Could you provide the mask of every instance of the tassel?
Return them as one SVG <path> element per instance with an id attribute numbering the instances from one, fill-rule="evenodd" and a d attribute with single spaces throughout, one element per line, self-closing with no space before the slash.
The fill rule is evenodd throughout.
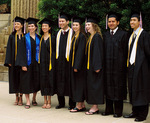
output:
<path id="1" fill-rule="evenodd" d="M 108 29 L 108 13 L 106 16 L 106 29 Z"/>
<path id="2" fill-rule="evenodd" d="M 24 35 L 26 32 L 26 21 L 24 21 Z"/>
<path id="3" fill-rule="evenodd" d="M 87 17 L 85 20 L 85 32 L 87 33 L 86 25 L 87 21 Z"/>
<path id="4" fill-rule="evenodd" d="M 15 21 L 14 19 L 13 28 L 13 33 L 15 30 Z"/>
<path id="5" fill-rule="evenodd" d="M 140 26 L 142 29 L 142 16 L 140 11 Z"/>
<path id="6" fill-rule="evenodd" d="M 59 22 L 60 14 L 58 14 L 58 26 L 60 29 Z"/>

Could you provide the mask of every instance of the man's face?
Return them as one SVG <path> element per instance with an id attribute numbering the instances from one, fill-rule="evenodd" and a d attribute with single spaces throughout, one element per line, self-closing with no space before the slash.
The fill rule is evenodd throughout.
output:
<path id="1" fill-rule="evenodd" d="M 117 21 L 115 17 L 112 17 L 108 19 L 108 25 L 109 29 L 113 30 L 117 28 L 116 27 L 119 25 L 119 21 Z"/>
<path id="2" fill-rule="evenodd" d="M 132 17 L 130 20 L 130 24 L 131 28 L 136 30 L 139 26 L 140 24 L 140 22 L 137 17 Z"/>
<path id="3" fill-rule="evenodd" d="M 66 21 L 66 19 L 62 18 L 59 19 L 59 24 L 60 28 L 66 30 L 67 26 L 68 28 L 69 21 Z"/>

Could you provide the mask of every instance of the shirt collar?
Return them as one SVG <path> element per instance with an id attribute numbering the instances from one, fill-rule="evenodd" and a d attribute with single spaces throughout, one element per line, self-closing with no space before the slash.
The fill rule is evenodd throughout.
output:
<path id="1" fill-rule="evenodd" d="M 110 30 L 110 33 L 113 31 L 113 36 L 115 34 L 118 29 L 118 27 L 117 27 L 113 30 Z"/>
<path id="2" fill-rule="evenodd" d="M 65 32 L 63 31 L 67 32 L 70 28 L 69 27 L 65 30 L 62 29 L 62 32 Z"/>
<path id="3" fill-rule="evenodd" d="M 140 27 L 138 27 L 134 32 L 134 34 L 138 35 L 138 33 L 140 29 Z"/>

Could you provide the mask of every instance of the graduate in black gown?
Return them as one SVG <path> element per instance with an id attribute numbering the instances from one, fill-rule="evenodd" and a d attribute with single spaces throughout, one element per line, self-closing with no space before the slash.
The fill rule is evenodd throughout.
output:
<path id="1" fill-rule="evenodd" d="M 26 20 L 20 17 L 16 16 L 14 20 L 13 19 L 14 23 L 14 30 L 10 36 L 9 37 L 7 46 L 5 62 L 4 65 L 8 67 L 9 67 L 9 92 L 10 94 L 15 93 L 16 93 L 16 100 L 14 104 L 17 105 L 21 106 L 22 104 L 22 92 L 21 94 L 20 91 L 20 73 L 21 67 L 19 66 L 21 61 L 20 56 L 21 56 L 20 52 L 21 54 L 22 46 L 22 38 L 24 34 L 23 35 L 24 29 L 24 20 Z M 20 95 L 18 94 L 20 93 Z"/>
<path id="2" fill-rule="evenodd" d="M 109 12 L 108 17 L 108 24 L 109 30 L 105 33 L 103 37 L 104 39 L 104 67 L 105 65 L 104 74 L 104 82 L 106 101 L 106 105 L 105 112 L 102 113 L 103 116 L 112 115 L 114 115 L 114 117 L 120 117 L 122 116 L 123 108 L 123 100 L 125 100 L 127 95 L 127 87 L 126 83 L 127 83 L 126 79 L 127 73 L 127 62 L 126 62 L 128 51 L 128 33 L 122 30 L 118 27 L 122 15 L 118 13 L 114 12 Z"/>
<path id="3" fill-rule="evenodd" d="M 28 29 L 29 33 L 27 33 L 24 37 L 24 49 L 22 49 L 22 53 L 23 65 L 25 64 L 25 66 L 22 66 L 22 70 L 20 74 L 21 74 L 21 82 L 20 86 L 21 92 L 25 94 L 26 98 L 26 103 L 25 108 L 28 109 L 30 108 L 30 99 L 29 94 L 32 93 L 33 93 L 32 105 L 35 106 L 37 105 L 36 98 L 37 91 L 41 90 L 40 89 L 39 76 L 39 66 L 38 62 L 39 56 L 39 51 L 40 37 L 36 34 L 37 26 L 38 19 L 32 18 L 29 17 L 26 21 L 27 23 L 28 21 Z"/>
<path id="4" fill-rule="evenodd" d="M 42 25 L 41 34 L 42 35 L 40 43 L 40 57 L 39 61 L 40 65 L 40 81 L 41 93 L 43 97 L 44 95 L 44 103 L 42 107 L 43 108 L 50 109 L 51 107 L 51 96 L 54 95 L 54 91 L 55 73 L 55 69 L 54 65 L 55 61 L 55 48 L 56 50 L 55 41 L 55 37 L 52 35 L 51 30 L 51 25 L 54 23 L 46 18 L 45 18 L 38 23 Z"/>
<path id="5" fill-rule="evenodd" d="M 85 91 L 86 73 L 85 55 L 85 52 L 86 40 L 85 35 L 83 29 L 82 24 L 84 21 L 85 20 L 76 16 L 74 16 L 73 19 L 72 27 L 74 32 L 74 34 L 72 38 L 71 48 L 70 55 L 70 65 L 71 83 L 71 95 L 70 95 L 73 100 L 73 101 L 78 102 L 78 103 L 74 109 L 70 110 L 70 112 L 74 112 L 83 111 L 85 110 L 84 98 L 85 100 Z"/>
<path id="6" fill-rule="evenodd" d="M 57 107 L 56 105 L 56 109 L 61 109 L 59 108 L 65 107 L 65 100 L 64 96 L 70 96 L 70 77 L 69 62 L 69 57 L 71 44 L 71 40 L 73 32 L 73 30 L 68 26 L 69 24 L 70 16 L 68 14 L 64 13 L 60 13 L 59 22 L 59 26 L 61 29 L 57 32 L 56 43 L 56 92 L 58 96 L 58 99 L 59 103 Z M 74 108 L 76 103 L 71 100 L 73 99 L 69 98 L 69 108 L 67 109 L 71 109 Z"/>
<path id="7" fill-rule="evenodd" d="M 142 28 L 140 24 L 141 22 L 140 14 L 136 12 L 135 12 L 131 15 L 130 24 L 130 25 L 133 30 L 133 32 L 131 36 L 130 37 L 128 45 L 128 57 L 127 61 L 128 71 L 128 86 L 129 92 L 130 102 L 132 105 L 132 113 L 123 117 L 127 118 L 135 118 L 135 121 L 138 122 L 146 120 L 146 118 L 148 114 L 150 99 L 150 95 L 149 97 L 150 91 L 150 48 L 150 35 Z"/>
<path id="8" fill-rule="evenodd" d="M 90 33 L 90 36 L 87 43 L 86 48 L 86 54 L 87 64 L 86 69 L 87 74 L 86 89 L 86 100 L 88 104 L 92 104 L 92 105 L 91 109 L 87 112 L 86 113 L 87 115 L 91 115 L 99 112 L 98 105 L 99 104 L 103 104 L 104 102 L 104 89 L 103 84 L 104 86 L 103 79 L 103 73 L 104 69 L 103 64 L 103 44 L 102 35 L 100 29 L 100 28 L 97 23 L 98 23 L 98 19 L 93 17 L 88 17 L 87 19 L 86 26 L 87 32 Z"/>

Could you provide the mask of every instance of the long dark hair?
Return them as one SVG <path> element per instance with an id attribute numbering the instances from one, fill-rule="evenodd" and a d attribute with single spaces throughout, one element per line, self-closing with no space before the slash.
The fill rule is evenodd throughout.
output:
<path id="1" fill-rule="evenodd" d="M 10 34 L 15 35 L 17 31 L 16 32 L 15 28 L 14 26 L 14 31 Z M 24 35 L 24 24 L 20 24 L 23 26 L 22 28 L 22 32 Z"/>
<path id="2" fill-rule="evenodd" d="M 42 25 L 41 23 L 41 27 L 40 34 L 41 36 L 45 34 L 44 33 L 42 30 Z M 48 24 L 50 28 L 49 33 L 52 34 L 52 27 Z"/>

